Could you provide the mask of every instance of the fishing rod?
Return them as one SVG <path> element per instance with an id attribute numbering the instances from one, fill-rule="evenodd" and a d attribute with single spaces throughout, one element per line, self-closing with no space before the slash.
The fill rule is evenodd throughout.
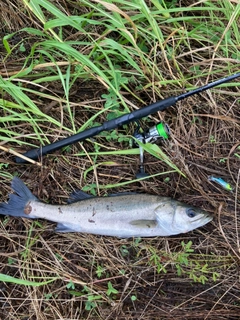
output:
<path id="1" fill-rule="evenodd" d="M 120 126 L 136 121 L 140 119 L 148 116 L 159 111 L 163 111 L 169 107 L 173 106 L 178 102 L 191 96 L 212 88 L 219 85 L 235 79 L 236 78 L 240 77 L 240 72 L 229 76 L 210 83 L 208 84 L 177 96 L 172 96 L 142 108 L 129 113 L 123 115 L 111 120 L 105 122 L 101 125 L 88 129 L 53 143 L 36 149 L 33 149 L 23 154 L 26 157 L 35 160 L 45 155 L 53 152 L 71 144 L 82 141 L 86 139 L 97 135 L 103 131 L 109 131 L 114 129 Z M 168 133 L 168 128 L 160 123 L 151 129 L 161 137 L 163 134 L 163 139 Z M 26 163 L 27 161 L 20 157 L 16 157 L 15 160 L 18 163 Z"/>

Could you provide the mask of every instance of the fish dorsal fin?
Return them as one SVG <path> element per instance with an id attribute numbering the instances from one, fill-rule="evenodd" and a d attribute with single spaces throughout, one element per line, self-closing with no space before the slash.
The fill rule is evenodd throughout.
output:
<path id="1" fill-rule="evenodd" d="M 97 196 L 90 195 L 81 190 L 77 190 L 73 192 L 70 195 L 69 199 L 67 201 L 68 204 L 71 204 L 80 201 L 85 200 L 90 198 L 94 198 Z M 119 193 L 113 194 L 109 194 L 108 197 L 114 197 L 126 195 L 134 195 L 138 193 L 132 192 L 121 192 Z"/>
<path id="2" fill-rule="evenodd" d="M 140 219 L 138 220 L 134 220 L 130 221 L 130 224 L 136 227 L 141 228 L 155 228 L 157 225 L 158 224 L 157 220 L 150 220 L 144 219 Z"/>
<path id="3" fill-rule="evenodd" d="M 80 201 L 91 198 L 93 198 L 96 196 L 90 195 L 81 190 L 77 190 L 73 192 L 70 195 L 69 199 L 67 200 L 68 204 L 74 203 Z"/>
<path id="4" fill-rule="evenodd" d="M 118 193 L 108 194 L 109 197 L 113 197 L 127 195 L 135 195 L 140 193 L 134 192 L 120 192 Z"/>

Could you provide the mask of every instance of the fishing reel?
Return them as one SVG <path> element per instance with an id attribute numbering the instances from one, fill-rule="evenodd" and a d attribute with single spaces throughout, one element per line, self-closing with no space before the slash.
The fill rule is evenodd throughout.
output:
<path id="1" fill-rule="evenodd" d="M 139 140 L 140 142 L 145 144 L 148 143 L 152 143 L 157 141 L 158 140 L 165 140 L 169 138 L 170 133 L 170 129 L 168 125 L 162 122 L 159 122 L 154 126 L 147 130 L 146 130 L 142 133 L 140 133 L 140 126 L 138 123 L 138 127 L 133 135 L 135 139 Z M 144 168 L 144 151 L 141 145 L 137 145 L 139 146 L 140 154 L 140 162 L 139 171 L 136 175 L 136 178 L 143 178 L 149 176 L 145 171 Z"/>

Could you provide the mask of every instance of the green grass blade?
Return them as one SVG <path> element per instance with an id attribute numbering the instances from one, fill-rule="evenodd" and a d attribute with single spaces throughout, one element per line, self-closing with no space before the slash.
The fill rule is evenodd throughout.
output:
<path id="1" fill-rule="evenodd" d="M 4 282 L 8 282 L 12 283 L 17 284 L 28 286 L 32 286 L 37 287 L 45 285 L 50 283 L 58 279 L 58 277 L 54 277 L 46 281 L 38 282 L 31 281 L 17 278 L 7 275 L 0 273 L 0 281 Z"/>

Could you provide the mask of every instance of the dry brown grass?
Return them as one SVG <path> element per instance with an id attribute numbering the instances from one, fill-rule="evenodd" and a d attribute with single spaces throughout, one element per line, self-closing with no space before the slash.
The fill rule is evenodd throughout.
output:
<path id="1" fill-rule="evenodd" d="M 57 276 L 58 280 L 40 287 L 23 286 L 10 283 L 0 283 L 0 319 L 10 320 L 81 319 L 120 319 L 135 320 L 172 319 L 219 320 L 223 319 L 236 320 L 240 318 L 240 297 L 239 265 L 240 259 L 239 234 L 239 148 L 240 131 L 239 86 L 226 89 L 218 88 L 190 98 L 156 117 L 162 119 L 171 126 L 172 138 L 162 148 L 173 161 L 186 175 L 187 179 L 172 173 L 169 182 L 164 182 L 162 177 L 132 184 L 118 190 L 145 192 L 172 197 L 203 208 L 215 214 L 214 221 L 201 229 L 182 235 L 168 238 L 134 239 L 120 239 L 80 234 L 58 234 L 54 232 L 54 225 L 46 221 L 40 221 L 41 225 L 34 222 L 21 219 L 2 218 L 0 222 L 0 272 L 19 278 L 40 281 Z M 42 200 L 54 203 L 64 203 L 72 189 L 79 189 L 86 183 L 99 183 L 104 185 L 121 181 L 131 180 L 138 169 L 138 156 L 123 156 L 116 159 L 109 156 L 98 156 L 98 162 L 115 161 L 115 166 L 99 166 L 97 170 L 87 176 L 87 182 L 83 177 L 84 170 L 92 165 L 92 160 L 86 157 L 74 157 L 75 153 L 82 150 L 79 144 L 74 146 L 69 153 L 46 157 L 42 168 L 31 165 L 16 165 L 11 154 L 0 152 L 1 161 L 9 164 L 7 171 L 12 174 L 18 172 L 36 196 Z M 19 1 L 8 1 L 0 1 L 0 19 L 4 19 L 5 25 L 0 34 L 17 30 L 35 23 L 28 12 L 19 14 Z M 96 110 L 102 107 L 101 95 L 104 89 L 96 83 L 88 84 L 78 81 L 71 93 L 71 101 L 82 104 L 90 102 Z M 210 62 L 214 68 L 225 61 L 213 60 L 208 47 L 205 51 L 192 47 L 192 53 L 179 54 L 178 61 L 185 71 L 193 64 L 187 58 L 194 57 L 203 70 L 207 70 Z M 176 268 L 176 255 L 182 252 L 181 241 L 187 242 L 192 241 L 194 252 L 188 256 L 189 265 L 181 264 L 183 274 L 178 276 Z M 167 170 L 166 166 L 151 156 L 146 154 L 146 170 L 151 174 Z M 227 191 L 207 180 L 209 175 L 221 176 L 235 187 L 233 192 Z M 16 61 L 4 61 L 0 66 L 0 70 L 4 76 L 6 71 L 16 72 L 21 64 L 21 58 Z M 1 187 L 1 200 L 5 201 L 10 190 L 9 180 L 0 181 Z M 45 111 L 58 118 L 62 116 L 59 105 L 53 105 Z M 194 282 L 190 277 L 193 269 L 196 276 L 206 275 L 208 279 L 205 283 Z M 81 126 L 89 115 L 79 114 L 76 109 L 76 126 Z M 159 262 L 168 272 L 157 272 L 158 263 L 151 260 L 155 249 Z M 48 89 L 61 95 L 61 89 L 58 83 L 53 82 Z M 109 148 L 124 148 L 125 144 L 109 141 Z M 109 281 L 118 292 L 114 294 L 107 295 Z M 160 93 L 166 97 L 174 93 L 170 86 Z M 150 102 L 153 92 L 147 90 L 143 94 Z M 93 298 L 96 306 L 90 310 L 85 310 Z M 206 79 L 200 77 L 195 85 L 200 86 L 204 84 Z M 38 101 L 39 108 L 46 108 L 46 100 Z M 99 143 L 106 144 L 105 137 L 97 137 Z M 162 66 L 167 73 L 174 66 Z M 92 143 L 86 143 L 84 147 L 93 150 Z M 207 263 L 207 273 L 203 273 L 203 267 Z M 0 54 L 4 55 L 4 49 L 0 46 Z M 219 78 L 226 74 L 219 72 Z M 80 92 L 81 98 L 75 98 Z M 213 279 L 214 271 L 218 275 Z M 58 132 L 59 136 L 65 132 Z"/>

